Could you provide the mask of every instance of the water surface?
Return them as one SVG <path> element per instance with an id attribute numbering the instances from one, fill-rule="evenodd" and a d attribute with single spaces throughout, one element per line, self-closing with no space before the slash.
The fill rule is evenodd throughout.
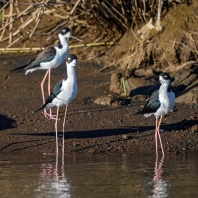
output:
<path id="1" fill-rule="evenodd" d="M 29 155 L 9 154 L 0 154 L 0 198 L 29 198 L 33 197 L 40 198 L 56 197 L 65 198 L 69 197 L 84 198 L 113 198 L 120 197 L 124 198 L 131 197 L 172 197 L 176 198 L 193 197 L 198 197 L 198 170 L 197 166 L 198 158 L 197 154 L 166 155 L 164 160 L 159 159 L 157 163 L 154 155 L 120 154 L 99 154 L 95 155 L 81 154 L 75 154 L 75 153 L 56 156 L 56 153 L 38 153 Z"/>

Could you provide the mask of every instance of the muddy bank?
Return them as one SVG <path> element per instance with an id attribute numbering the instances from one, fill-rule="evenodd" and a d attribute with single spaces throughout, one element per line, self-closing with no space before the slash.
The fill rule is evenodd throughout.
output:
<path id="1" fill-rule="evenodd" d="M 140 115 L 136 116 L 132 115 L 141 108 L 143 104 L 142 102 L 136 102 L 132 101 L 126 105 L 108 106 L 94 104 L 93 101 L 100 96 L 109 94 L 110 76 L 102 72 L 97 71 L 101 69 L 98 65 L 82 63 L 78 63 L 83 69 L 83 71 L 76 68 L 79 90 L 76 99 L 69 105 L 66 125 L 65 142 L 65 152 L 83 152 L 90 153 L 113 152 L 155 152 L 154 131 L 155 119 L 153 116 L 146 119 Z M 40 82 L 44 75 L 44 71 L 38 71 L 26 76 L 22 73 L 10 73 L 9 71 L 22 63 L 27 62 L 30 57 L 26 55 L 18 57 L 7 57 L 1 55 L 2 62 L 0 76 L 1 96 L 0 129 L 1 135 L 0 148 L 0 152 L 55 152 L 55 139 L 54 120 L 50 121 L 44 117 L 42 111 L 34 114 L 32 112 L 42 105 L 42 101 L 40 87 Z M 198 148 L 198 126 L 197 122 L 198 114 L 198 104 L 188 105 L 176 104 L 174 110 L 165 117 L 163 121 L 161 134 L 166 153 L 176 153 L 193 151 L 197 152 Z M 52 86 L 65 76 L 65 63 L 62 66 L 52 71 Z M 59 145 L 61 149 L 62 136 L 61 131 L 64 108 L 61 108 L 61 114 L 59 122 Z M 57 109 L 53 109 L 54 114 Z"/>

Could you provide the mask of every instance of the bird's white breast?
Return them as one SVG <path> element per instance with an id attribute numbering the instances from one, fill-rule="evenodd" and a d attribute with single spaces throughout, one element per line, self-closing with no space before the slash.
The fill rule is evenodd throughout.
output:
<path id="1" fill-rule="evenodd" d="M 60 50 L 58 47 L 55 47 L 56 51 L 56 55 L 54 59 L 50 62 L 46 62 L 39 64 L 41 65 L 41 69 L 48 69 L 55 68 L 61 65 L 65 59 L 68 52 L 68 48 L 67 46 L 63 46 Z"/>
<path id="2" fill-rule="evenodd" d="M 57 96 L 52 102 L 53 105 L 56 106 L 68 105 L 76 96 L 77 92 L 77 83 L 74 82 L 76 81 L 68 78 L 66 82 L 65 79 L 63 82 L 61 91 Z"/>
<path id="3" fill-rule="evenodd" d="M 166 91 L 162 92 L 159 94 L 159 100 L 161 104 L 159 108 L 156 112 L 155 115 L 158 116 L 167 114 L 169 111 L 173 109 L 175 102 L 175 94 L 173 92 L 169 92 Z"/>

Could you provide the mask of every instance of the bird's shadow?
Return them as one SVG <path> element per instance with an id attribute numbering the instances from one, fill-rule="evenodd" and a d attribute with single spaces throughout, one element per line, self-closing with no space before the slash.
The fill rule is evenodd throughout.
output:
<path id="1" fill-rule="evenodd" d="M 108 129 L 104 129 L 85 131 L 79 131 L 65 132 L 65 139 L 71 139 L 76 138 L 74 139 L 89 138 L 98 138 L 112 136 L 117 135 L 130 134 L 133 136 L 135 133 L 137 138 L 138 137 L 137 134 L 141 135 L 139 136 L 144 136 L 143 133 L 147 131 L 153 130 L 153 134 L 155 130 L 155 126 L 153 125 L 151 126 L 128 126 L 120 128 Z M 183 130 L 187 128 L 191 128 L 193 125 L 197 124 L 197 120 L 183 120 L 180 122 L 176 123 L 166 124 L 162 123 L 161 128 L 162 129 L 167 132 L 171 132 L 173 130 Z M 48 132 L 44 133 L 30 133 L 16 134 L 19 135 L 38 136 L 51 136 L 55 137 L 55 132 Z M 61 137 L 62 136 L 62 132 L 58 132 L 59 137 Z M 144 135 L 147 136 L 147 134 Z"/>
<path id="2" fill-rule="evenodd" d="M 91 138 L 89 139 L 95 138 L 99 138 L 111 136 L 126 135 L 128 135 L 126 139 L 122 139 L 126 141 L 127 141 L 127 139 L 135 139 L 141 137 L 146 137 L 154 134 L 155 130 L 155 126 L 153 125 L 151 126 L 128 126 L 120 128 L 110 129 L 104 129 L 85 131 L 78 131 L 68 132 L 66 131 L 64 136 L 65 140 L 72 139 L 82 139 Z M 172 130 L 176 131 L 175 130 L 179 131 L 187 128 L 191 128 L 193 125 L 197 124 L 197 120 L 182 120 L 181 122 L 169 124 L 163 124 L 162 122 L 161 129 L 162 129 L 167 132 L 171 132 Z M 10 151 L 25 150 L 32 147 L 35 143 L 36 142 L 38 142 L 38 139 L 32 139 L 32 140 L 17 142 L 13 142 L 7 145 L 0 149 L 0 151 L 2 151 L 9 148 L 9 147 L 16 147 L 12 150 Z M 26 136 L 39 137 L 37 136 L 46 137 L 52 137 L 51 142 L 55 142 L 55 132 L 38 133 L 34 134 L 31 132 L 29 133 L 19 133 L 16 135 Z M 94 145 L 86 146 L 86 148 L 81 148 L 81 150 L 83 150 L 87 148 L 99 145 L 99 143 L 94 143 Z M 112 140 L 112 142 L 120 141 L 120 137 L 117 138 Z M 62 139 L 62 132 L 58 132 L 58 137 Z M 39 147 L 40 146 L 44 144 L 46 144 L 49 142 L 45 142 L 43 143 L 39 143 Z M 153 133 L 144 133 L 151 130 L 153 130 Z M 20 148 L 16 148 L 17 144 L 21 145 Z M 75 149 L 74 147 L 74 151 L 79 151 Z M 11 134 L 14 135 L 16 134 Z"/>
<path id="3" fill-rule="evenodd" d="M 155 85 L 157 86 L 144 86 L 136 88 L 131 90 L 129 95 L 130 97 L 131 98 L 132 98 L 137 95 L 150 96 L 152 93 L 154 91 L 158 89 L 159 89 L 160 85 Z M 198 83 L 197 83 L 192 86 L 186 89 L 186 86 L 183 84 L 181 84 L 177 86 L 171 87 L 171 89 L 175 94 L 176 98 L 188 92 L 193 89 L 193 88 L 198 86 Z"/>
<path id="4" fill-rule="evenodd" d="M 130 91 L 130 95 L 129 93 L 130 98 L 131 98 L 137 95 L 144 95 L 148 96 L 152 94 L 153 91 L 158 89 L 159 87 L 160 86 L 156 86 L 154 89 L 153 85 L 149 85 L 151 86 L 144 86 L 136 88 Z"/>
<path id="5" fill-rule="evenodd" d="M 7 129 L 14 128 L 15 123 L 16 121 L 10 118 L 9 118 L 5 115 L 0 114 L 0 131 Z"/>
<path id="6" fill-rule="evenodd" d="M 188 92 L 194 88 L 198 86 L 198 83 L 193 84 L 195 85 L 189 87 L 189 88 L 186 89 L 186 86 L 183 84 L 182 84 L 178 86 L 174 87 L 173 91 L 175 92 L 176 97 L 178 97 Z"/>

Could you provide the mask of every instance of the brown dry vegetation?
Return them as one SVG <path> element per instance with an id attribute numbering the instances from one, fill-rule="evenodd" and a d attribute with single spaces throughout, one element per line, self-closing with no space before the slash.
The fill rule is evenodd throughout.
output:
<path id="1" fill-rule="evenodd" d="M 192 1 L 186 0 L 164 0 L 161 15 L 161 19 L 162 31 L 156 31 L 156 29 L 149 30 L 144 36 L 142 40 L 136 32 L 152 18 L 156 22 L 159 0 L 145 0 L 139 1 L 135 0 L 129 1 L 112 1 L 111 4 L 106 0 L 101 1 L 97 0 L 91 2 L 83 0 L 63 2 L 64 1 L 52 1 L 46 0 L 42 1 L 19 1 L 18 8 L 16 3 L 12 4 L 4 4 L 2 27 L 0 30 L 1 36 L 0 46 L 9 48 L 16 47 L 22 48 L 35 47 L 45 47 L 53 43 L 57 42 L 57 31 L 63 25 L 68 26 L 72 29 L 73 35 L 83 40 L 85 45 L 88 43 L 98 44 L 102 43 L 102 46 L 92 47 L 87 47 L 72 49 L 82 60 L 91 61 L 98 65 L 103 66 L 101 72 L 109 68 L 112 75 L 116 76 L 111 83 L 110 90 L 119 93 L 123 91 L 120 88 L 120 79 L 122 76 L 126 80 L 132 77 L 153 77 L 161 71 L 167 71 L 176 79 L 175 84 L 184 81 L 189 81 L 184 86 L 187 87 L 196 81 L 197 75 L 190 80 L 188 75 L 196 74 L 198 50 L 197 32 L 198 4 L 196 0 Z M 187 71 L 183 80 L 175 73 L 183 70 Z M 139 76 L 137 70 L 143 68 L 145 72 Z M 105 42 L 113 42 L 114 46 L 105 45 Z M 70 40 L 70 45 L 77 41 Z M 25 8 L 28 11 L 24 12 Z"/>
<path id="2" fill-rule="evenodd" d="M 52 1 L 48 0 L 40 1 L 33 1 L 26 0 L 17 2 L 3 4 L 1 9 L 2 13 L 2 22 L 1 20 L 2 28 L 0 29 L 1 37 L 1 46 L 8 47 L 6 46 L 13 47 L 31 47 L 35 46 L 39 47 L 48 46 L 50 42 L 52 43 L 57 39 L 55 32 L 62 26 L 68 26 L 72 29 L 74 34 L 82 39 L 86 42 L 99 42 L 100 40 L 107 41 L 114 41 L 124 35 L 128 31 L 135 28 L 149 20 L 151 18 L 156 18 L 158 5 L 158 0 L 145 0 L 139 1 L 135 0 L 129 1 L 112 1 L 102 0 L 104 1 L 97 0 L 89 2 L 85 0 L 71 1 Z M 191 6 L 192 2 L 188 0 L 183 0 L 179 1 L 175 0 L 164 0 L 161 16 L 164 18 L 171 8 L 183 4 Z M 38 43 L 38 39 L 42 41 Z"/>
<path id="3" fill-rule="evenodd" d="M 71 49 L 70 53 L 76 53 L 80 60 L 87 63 L 82 65 L 84 71 L 76 70 L 78 79 L 79 89 L 77 97 L 69 106 L 67 126 L 65 137 L 65 152 L 84 152 L 93 153 L 122 151 L 133 152 L 155 152 L 154 131 L 154 117 L 146 119 L 141 116 L 132 116 L 141 106 L 138 102 L 131 105 L 124 105 L 120 109 L 118 100 L 111 106 L 93 105 L 93 101 L 109 91 L 110 74 L 115 77 L 110 83 L 116 87 L 120 95 L 120 77 L 140 88 L 143 77 L 145 83 L 149 84 L 148 78 L 153 79 L 160 71 L 169 71 L 175 79 L 173 83 L 179 95 L 183 89 L 186 93 L 192 88 L 194 92 L 188 101 L 198 102 L 197 77 L 197 30 L 198 4 L 197 0 L 189 1 L 164 1 L 161 20 L 162 31 L 151 30 L 142 41 L 137 32 L 151 17 L 156 19 L 158 0 L 133 0 L 131 5 L 126 4 L 127 1 L 114 1 L 110 7 L 107 1 L 96 0 L 91 3 L 85 0 L 77 1 L 68 1 L 70 4 L 46 5 L 42 4 L 37 7 L 46 9 L 39 24 L 31 38 L 29 37 L 39 19 L 38 17 L 27 26 L 23 28 L 19 35 L 15 33 L 21 22 L 19 17 L 14 21 L 12 35 L 11 43 L 20 36 L 20 40 L 9 47 L 43 47 L 56 42 L 58 27 L 64 25 L 68 26 L 73 30 L 73 35 L 81 39 L 86 43 L 110 41 L 117 42 L 114 46 L 87 47 Z M 32 114 L 42 103 L 39 87 L 43 72 L 38 72 L 25 76 L 19 73 L 10 73 L 9 71 L 27 62 L 30 56 L 17 54 L 13 56 L 1 55 L 2 62 L 0 76 L 1 84 L 1 109 L 0 122 L 1 137 L 0 152 L 7 152 L 17 151 L 22 152 L 38 152 L 47 150 L 55 151 L 55 145 L 54 122 L 46 119 L 42 113 Z M 162 127 L 163 131 L 162 136 L 166 152 L 174 153 L 198 150 L 197 136 L 198 129 L 197 120 L 198 110 L 197 105 L 177 105 L 173 112 L 166 116 Z M 61 67 L 53 71 L 52 85 L 59 81 L 61 75 L 65 75 L 65 67 Z M 9 37 L 1 43 L 1 47 L 6 47 L 10 38 L 9 25 L 4 33 L 0 32 L 2 38 Z M 112 105 L 111 97 L 108 102 L 101 101 L 100 103 Z M 29 14 L 35 12 L 36 7 L 33 7 Z M 62 110 L 59 123 L 62 123 Z M 186 94 L 181 95 L 187 101 Z M 61 138 L 59 138 L 59 146 L 61 146 Z M 28 12 L 24 19 L 28 19 Z M 69 45 L 74 41 L 69 40 Z M 63 11 L 68 12 L 64 16 Z M 87 64 L 88 60 L 93 64 Z M 18 5 L 20 10 L 22 5 Z"/>
<path id="4" fill-rule="evenodd" d="M 134 78 L 144 77 L 148 78 L 155 77 L 159 73 L 163 71 L 169 72 L 174 79 L 173 85 L 178 95 L 182 95 L 184 91 L 189 91 L 197 85 L 198 71 L 197 72 L 198 58 L 197 60 L 198 52 L 197 28 L 198 24 L 197 20 L 198 18 L 198 2 L 193 1 L 192 6 L 180 5 L 180 7 L 175 7 L 170 10 L 162 20 L 162 24 L 163 28 L 161 32 L 158 32 L 154 30 L 150 31 L 146 38 L 145 37 L 142 41 L 132 29 L 120 42 L 120 47 L 114 48 L 116 49 L 110 53 L 115 54 L 113 62 L 112 62 L 102 69 L 103 70 L 107 69 L 113 66 L 117 70 L 112 72 L 110 90 L 119 94 L 123 92 L 123 90 L 120 86 L 120 80 L 122 76 L 126 81 L 132 79 L 133 83 L 135 83 Z M 198 95 L 197 89 L 194 89 L 191 94 L 195 95 L 192 97 L 197 99 L 193 100 L 193 103 L 197 103 Z M 178 98 L 178 102 L 184 102 L 191 103 L 191 99 L 183 100 L 185 99 L 179 100 Z M 128 41 L 127 50 L 123 50 L 126 42 Z M 142 84 L 143 87 L 146 84 Z M 186 87 L 190 86 L 189 89 Z"/>

